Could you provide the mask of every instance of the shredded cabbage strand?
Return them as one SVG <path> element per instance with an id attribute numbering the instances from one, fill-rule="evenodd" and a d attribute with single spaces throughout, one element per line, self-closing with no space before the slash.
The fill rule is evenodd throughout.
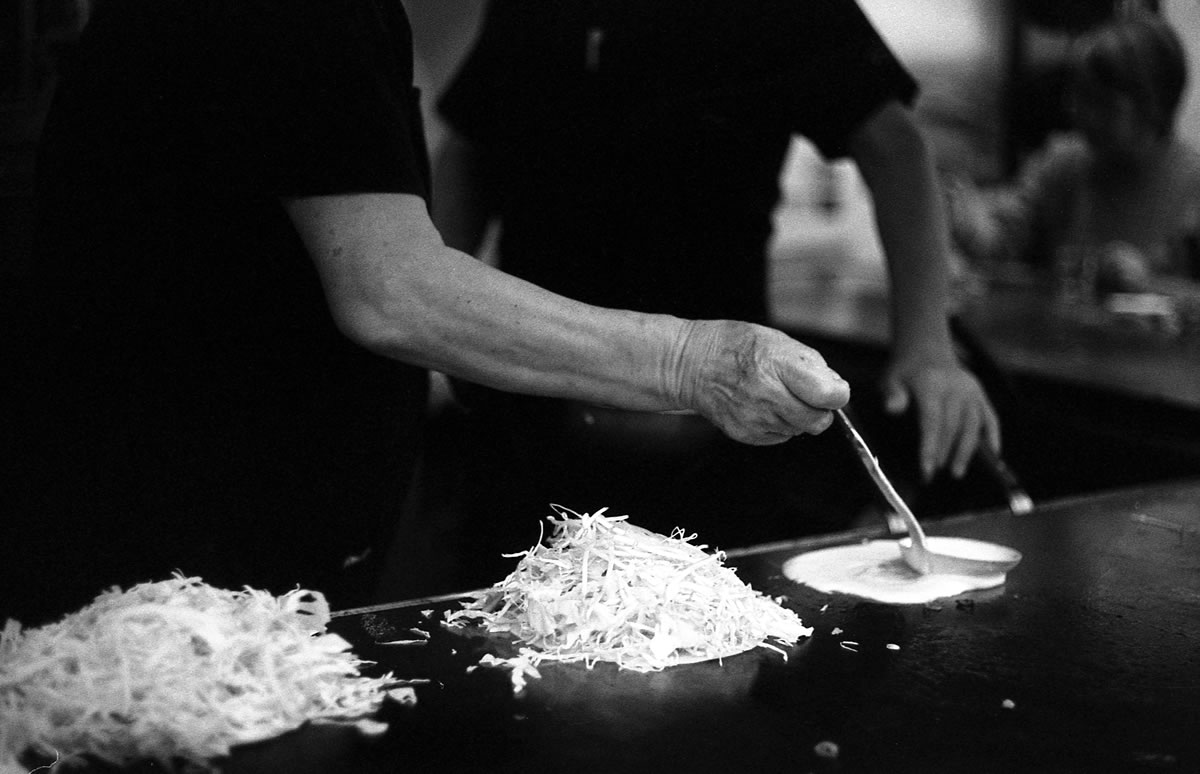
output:
<path id="1" fill-rule="evenodd" d="M 386 696 L 388 687 L 399 683 L 389 674 L 379 678 L 361 678 L 357 668 L 367 663 L 354 657 L 346 640 L 325 630 L 331 613 L 322 593 L 299 589 L 278 597 L 261 590 L 227 591 L 177 573 L 171 580 L 106 591 L 85 608 L 45 627 L 26 629 L 11 619 L 0 634 L 0 772 L 19 771 L 18 756 L 33 753 L 69 760 L 87 754 L 116 765 L 153 758 L 172 770 L 177 762 L 187 770 L 209 770 L 212 760 L 229 754 L 232 746 L 270 738 L 309 722 L 367 722 Z"/>
<path id="2" fill-rule="evenodd" d="M 608 517 L 602 509 L 593 514 L 578 514 L 560 506 L 552 506 L 556 514 L 546 519 L 553 527 L 551 537 L 514 556 L 522 558 L 510 576 L 444 615 L 447 627 L 479 626 L 491 633 L 505 633 L 528 646 L 520 651 L 534 666 L 543 661 L 584 662 L 589 668 L 599 661 L 614 662 L 621 668 L 647 672 L 686 662 L 724 658 L 759 646 L 790 645 L 813 632 L 794 613 L 742 582 L 733 569 L 725 566 L 723 552 L 708 553 L 680 528 L 667 537 L 628 523 L 626 516 Z"/>

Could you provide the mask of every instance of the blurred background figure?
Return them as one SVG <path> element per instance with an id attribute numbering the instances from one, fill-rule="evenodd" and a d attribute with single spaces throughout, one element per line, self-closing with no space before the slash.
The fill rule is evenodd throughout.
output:
<path id="1" fill-rule="evenodd" d="M 1051 134 L 1042 147 L 1025 161 L 1011 184 L 979 189 L 959 179 L 951 181 L 947 192 L 956 244 L 981 272 L 1011 271 L 1014 266 L 1055 280 L 1061 292 L 1071 299 L 1094 299 L 1095 293 L 1160 293 L 1189 304 L 1200 288 L 1200 155 L 1190 139 L 1175 133 L 1177 115 L 1187 79 L 1187 60 L 1178 35 L 1166 19 L 1137 9 L 1093 28 L 1077 39 L 1070 50 L 1064 104 L 1072 126 Z"/>

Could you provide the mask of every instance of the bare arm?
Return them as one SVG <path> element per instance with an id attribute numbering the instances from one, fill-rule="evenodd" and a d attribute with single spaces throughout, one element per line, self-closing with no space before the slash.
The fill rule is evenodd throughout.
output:
<path id="1" fill-rule="evenodd" d="M 929 148 L 907 109 L 893 101 L 874 114 L 852 138 L 851 149 L 874 200 L 877 225 L 886 256 L 891 289 L 891 315 L 893 328 L 892 361 L 884 384 L 889 410 L 900 413 L 915 401 L 921 429 L 921 467 L 927 476 L 947 464 L 956 476 L 961 476 L 981 441 L 999 449 L 999 427 L 996 415 L 977 380 L 957 362 L 949 330 L 950 289 L 949 236 Z"/>
<path id="2" fill-rule="evenodd" d="M 848 388 L 815 351 L 769 328 L 725 321 L 686 321 L 673 317 L 599 308 L 570 300 L 491 268 L 444 244 L 419 197 L 403 194 L 361 194 L 299 198 L 284 203 L 318 268 L 337 324 L 348 337 L 376 353 L 505 390 L 576 399 L 640 410 L 696 410 L 736 440 L 759 444 L 778 443 L 798 433 L 823 431 L 832 420 L 830 411 L 848 401 Z"/>

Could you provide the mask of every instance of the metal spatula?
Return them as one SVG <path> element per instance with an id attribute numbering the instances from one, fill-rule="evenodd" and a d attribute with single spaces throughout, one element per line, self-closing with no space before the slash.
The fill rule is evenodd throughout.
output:
<path id="1" fill-rule="evenodd" d="M 1020 553 L 1012 549 L 987 542 L 958 538 L 927 538 L 923 529 L 913 513 L 891 484 L 868 445 L 843 411 L 839 409 L 836 413 L 840 424 L 851 442 L 864 466 L 890 506 L 903 518 L 909 537 L 899 542 L 900 551 L 905 562 L 920 574 L 996 575 L 1005 573 L 1022 560 Z"/>

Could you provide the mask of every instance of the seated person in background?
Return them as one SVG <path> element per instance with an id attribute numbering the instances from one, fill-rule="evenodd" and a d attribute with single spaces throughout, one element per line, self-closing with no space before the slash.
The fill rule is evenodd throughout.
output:
<path id="1" fill-rule="evenodd" d="M 874 198 L 891 281 L 893 346 L 884 377 L 886 402 L 870 389 L 855 393 L 860 414 L 875 400 L 910 421 L 913 441 L 904 454 L 914 482 L 943 470 L 960 477 L 980 444 L 1000 445 L 997 419 L 979 383 L 955 358 L 947 323 L 949 241 L 927 144 L 908 110 L 918 86 L 850 0 L 814 4 L 782 0 L 735 4 L 552 1 L 490 4 L 480 39 L 439 105 L 452 130 L 436 168 L 434 219 L 449 244 L 474 254 L 490 218 L 500 220 L 499 267 L 558 292 L 613 307 L 705 318 L 730 315 L 766 322 L 766 256 L 781 170 L 793 135 L 807 136 L 827 157 L 855 159 Z M 678 524 L 723 547 L 764 539 L 846 527 L 856 510 L 846 501 L 870 497 L 872 490 L 840 433 L 805 447 L 793 444 L 749 455 L 677 417 L 614 417 L 603 409 L 516 398 L 459 385 L 478 442 L 466 445 L 483 469 L 473 520 L 485 526 L 518 519 L 535 526 L 552 501 L 583 511 L 606 506 L 662 532 Z M 483 545 L 485 557 L 525 545 Z"/>
<path id="2" fill-rule="evenodd" d="M 1071 53 L 1068 104 L 1075 124 L 1072 131 L 1051 136 L 1042 150 L 1027 160 L 1012 186 L 980 191 L 954 181 L 948 189 L 952 226 L 957 245 L 976 266 L 1019 262 L 1037 271 L 1063 270 L 1062 262 L 1083 261 L 1099 292 L 1160 292 L 1177 295 L 1193 293 L 1200 278 L 1200 153 L 1175 132 L 1176 115 L 1186 80 L 1186 60 L 1180 40 L 1168 22 L 1155 14 L 1138 13 L 1108 23 L 1080 37 Z"/>

